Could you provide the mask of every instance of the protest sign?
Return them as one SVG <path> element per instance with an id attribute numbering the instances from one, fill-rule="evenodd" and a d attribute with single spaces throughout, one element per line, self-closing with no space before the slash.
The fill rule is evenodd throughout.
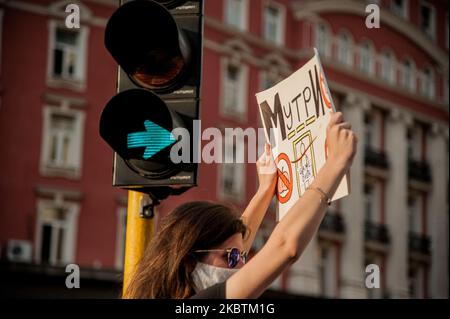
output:
<path id="1" fill-rule="evenodd" d="M 336 110 L 326 81 L 317 50 L 314 49 L 315 54 L 306 64 L 288 77 L 274 86 L 264 91 L 257 93 L 256 97 L 267 141 L 271 141 L 272 152 L 278 168 L 277 199 L 277 220 L 280 220 L 311 184 L 325 162 L 327 157 L 326 138 L 326 128 L 329 122 L 330 114 Z M 332 197 L 333 201 L 348 195 L 350 191 L 347 176 L 345 176 L 340 183 L 335 193 Z"/>

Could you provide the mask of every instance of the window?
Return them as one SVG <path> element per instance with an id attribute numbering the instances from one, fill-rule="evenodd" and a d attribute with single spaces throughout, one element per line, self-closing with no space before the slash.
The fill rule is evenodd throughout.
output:
<path id="1" fill-rule="evenodd" d="M 420 24 L 422 31 L 423 31 L 430 37 L 434 39 L 435 37 L 435 11 L 434 7 L 430 4 L 426 2 L 422 2 L 421 5 L 420 10 L 421 16 Z"/>
<path id="2" fill-rule="evenodd" d="M 413 232 L 417 234 L 420 233 L 420 229 L 419 225 L 420 219 L 420 214 L 417 197 L 412 196 L 408 196 L 408 202 L 409 222 L 409 231 Z"/>
<path id="3" fill-rule="evenodd" d="M 346 33 L 342 33 L 339 35 L 338 42 L 338 51 L 337 53 L 338 61 L 343 64 L 347 66 L 351 66 L 353 61 L 352 60 L 353 56 L 352 55 L 351 44 L 352 46 L 350 36 Z"/>
<path id="4" fill-rule="evenodd" d="M 247 109 L 247 95 L 248 85 L 247 81 L 248 77 L 248 67 L 243 65 L 230 63 L 226 62 L 224 68 L 225 73 L 223 81 L 223 86 L 224 84 L 222 101 L 223 105 L 223 113 L 226 115 L 242 118 L 242 116 L 246 115 Z"/>
<path id="5" fill-rule="evenodd" d="M 444 83 L 443 82 L 444 90 L 444 101 L 448 106 L 449 102 L 449 73 L 447 72 L 443 79 Z"/>
<path id="6" fill-rule="evenodd" d="M 261 90 L 264 90 L 269 88 L 275 85 L 280 81 L 282 80 L 282 77 L 276 73 L 268 71 L 263 71 L 261 79 Z"/>
<path id="7" fill-rule="evenodd" d="M 325 57 L 330 57 L 330 42 L 331 44 L 330 37 L 330 32 L 328 28 L 323 24 L 319 24 L 316 30 L 316 46 L 320 54 Z"/>
<path id="8" fill-rule="evenodd" d="M 125 248 L 126 233 L 127 217 L 127 211 L 126 207 L 120 207 L 117 212 L 117 221 L 118 219 L 117 225 L 116 244 L 115 265 L 117 270 L 122 270 L 124 266 Z"/>
<path id="9" fill-rule="evenodd" d="M 368 221 L 373 221 L 374 219 L 373 205 L 374 201 L 373 194 L 373 185 L 366 183 L 364 186 L 364 200 L 365 220 Z"/>
<path id="10" fill-rule="evenodd" d="M 225 6 L 226 4 L 225 13 L 225 22 L 229 25 L 237 28 L 241 30 L 247 30 L 247 9 L 248 5 L 247 0 L 225 0 Z"/>
<path id="11" fill-rule="evenodd" d="M 432 69 L 431 68 L 427 68 L 422 72 L 421 94 L 426 97 L 432 100 L 435 96 L 435 89 L 434 74 Z"/>
<path id="12" fill-rule="evenodd" d="M 46 175 L 67 177 L 74 178 L 79 178 L 81 173 L 82 143 L 84 120 L 84 112 L 76 110 L 48 106 L 43 109 L 44 117 L 41 154 L 41 174 Z"/>
<path id="13" fill-rule="evenodd" d="M 373 138 L 374 124 L 374 120 L 372 115 L 368 113 L 365 113 L 364 116 L 364 123 L 365 121 L 364 130 L 364 135 L 365 141 L 364 139 L 365 145 L 365 146 L 369 148 L 373 148 L 374 143 Z"/>
<path id="14" fill-rule="evenodd" d="M 284 42 L 284 19 L 285 21 L 284 12 L 284 8 L 279 5 L 274 5 L 276 4 L 272 3 L 267 5 L 264 12 L 264 38 L 268 41 L 272 42 L 278 45 L 282 45 Z"/>
<path id="15" fill-rule="evenodd" d="M 403 18 L 407 19 L 408 17 L 408 0 L 392 0 L 391 3 L 391 11 L 395 14 Z"/>
<path id="16" fill-rule="evenodd" d="M 83 27 L 79 29 L 69 29 L 61 22 L 51 21 L 50 25 L 49 56 L 49 65 L 48 69 L 49 85 L 67 85 L 71 88 L 84 89 L 86 73 L 86 58 L 87 36 L 87 29 Z"/>
<path id="17" fill-rule="evenodd" d="M 231 200 L 235 202 L 241 202 L 245 197 L 245 164 L 241 163 L 236 163 L 236 158 L 243 158 L 244 145 L 236 145 L 235 142 L 225 139 L 225 148 L 224 152 L 225 156 L 225 163 L 220 165 L 220 177 L 219 179 L 220 183 L 219 187 L 220 197 Z"/>
<path id="18" fill-rule="evenodd" d="M 382 54 L 381 59 L 381 77 L 382 79 L 387 81 L 392 84 L 395 82 L 395 75 L 394 70 L 395 72 L 394 65 L 394 60 L 393 55 L 390 51 L 386 51 Z"/>
<path id="19" fill-rule="evenodd" d="M 360 52 L 359 67 L 362 72 L 368 74 L 372 74 L 374 70 L 374 64 L 373 51 L 372 46 L 367 42 L 361 43 Z"/>
<path id="20" fill-rule="evenodd" d="M 427 275 L 426 268 L 425 266 L 417 265 L 410 265 L 408 274 L 409 288 L 410 298 L 418 299 L 419 298 L 426 298 L 425 293 L 425 276 Z"/>
<path id="21" fill-rule="evenodd" d="M 412 92 L 415 91 L 415 80 L 413 64 L 408 58 L 408 60 L 404 60 L 401 66 L 400 71 L 400 85 L 404 88 Z"/>
<path id="22" fill-rule="evenodd" d="M 74 260 L 77 217 L 79 208 L 77 204 L 73 203 L 60 203 L 50 200 L 40 200 L 38 203 L 38 211 L 36 239 L 36 261 L 39 263 L 54 265 L 64 265 L 73 262 Z"/>
<path id="23" fill-rule="evenodd" d="M 407 145 L 408 159 L 411 160 L 420 160 L 422 151 L 421 140 L 421 129 L 419 125 L 415 125 L 413 126 L 408 128 L 407 133 Z"/>
<path id="24" fill-rule="evenodd" d="M 336 251 L 335 247 L 330 245 L 324 244 L 320 244 L 319 247 L 319 271 L 320 285 L 321 295 L 326 298 L 330 298 L 335 297 L 336 291 L 337 274 L 336 271 Z"/>

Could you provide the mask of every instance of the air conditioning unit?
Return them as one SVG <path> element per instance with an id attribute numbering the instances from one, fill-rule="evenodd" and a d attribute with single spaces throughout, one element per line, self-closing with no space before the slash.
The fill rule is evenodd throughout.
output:
<path id="1" fill-rule="evenodd" d="M 7 241 L 6 256 L 8 260 L 13 262 L 17 262 L 32 263 L 32 242 L 25 240 L 18 240 L 12 239 Z"/>

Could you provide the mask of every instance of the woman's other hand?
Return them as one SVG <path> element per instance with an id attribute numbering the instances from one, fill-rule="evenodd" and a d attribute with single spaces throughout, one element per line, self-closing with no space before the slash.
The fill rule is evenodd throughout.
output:
<path id="1" fill-rule="evenodd" d="M 327 144 L 328 160 L 342 166 L 345 170 L 349 170 L 356 152 L 357 140 L 356 134 L 351 129 L 351 124 L 344 121 L 342 112 L 331 113 L 330 121 L 327 127 Z"/>
<path id="2" fill-rule="evenodd" d="M 277 167 L 274 161 L 270 145 L 271 144 L 265 143 L 265 148 L 264 152 L 260 157 L 256 163 L 259 181 L 259 187 L 258 191 L 261 191 L 265 193 L 270 193 L 272 196 L 274 193 L 277 180 Z"/>

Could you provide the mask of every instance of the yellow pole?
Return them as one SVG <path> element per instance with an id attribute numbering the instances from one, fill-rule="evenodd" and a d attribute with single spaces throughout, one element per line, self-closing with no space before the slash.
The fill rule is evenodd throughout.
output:
<path id="1" fill-rule="evenodd" d="M 126 234 L 125 253 L 124 272 L 123 289 L 122 293 L 124 295 L 129 283 L 138 263 L 142 256 L 146 247 L 153 235 L 155 214 L 152 218 L 145 217 L 141 217 L 142 203 L 149 196 L 140 192 L 132 191 L 128 191 L 128 200 L 127 219 Z"/>

